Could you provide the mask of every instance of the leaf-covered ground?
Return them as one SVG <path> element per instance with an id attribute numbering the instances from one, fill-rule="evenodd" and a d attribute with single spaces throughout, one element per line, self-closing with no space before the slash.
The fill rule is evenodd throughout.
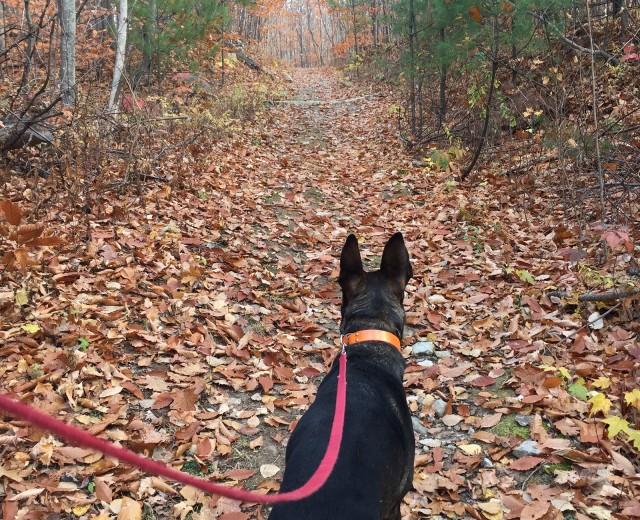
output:
<path id="1" fill-rule="evenodd" d="M 4 272 L 0 295 L 2 309 L 0 386 L 47 412 L 185 471 L 267 491 L 276 491 L 289 431 L 314 397 L 316 387 L 338 350 L 339 292 L 336 282 L 338 253 L 348 231 L 358 235 L 367 264 L 376 268 L 384 241 L 397 229 L 405 234 L 416 274 L 408 289 L 405 345 L 407 394 L 414 417 L 417 445 L 415 488 L 403 505 L 404 518 L 593 518 L 601 520 L 640 517 L 637 451 L 640 347 L 633 306 L 614 302 L 600 308 L 575 299 L 588 288 L 599 288 L 603 271 L 579 266 L 576 261 L 598 252 L 603 229 L 581 235 L 555 210 L 552 190 L 531 184 L 524 193 L 502 178 L 466 187 L 453 182 L 451 173 L 426 170 L 398 144 L 391 97 L 383 91 L 364 96 L 330 70 L 297 71 L 291 100 L 270 106 L 254 127 L 202 150 L 185 185 L 147 184 L 135 195 L 112 196 L 88 217 L 49 212 L 47 225 L 65 238 L 68 245 L 41 251 L 30 274 Z M 147 475 L 95 453 L 66 445 L 24 423 L 6 417 L 0 423 L 3 518 L 243 519 L 264 517 L 266 510 L 219 499 Z M 29 182 L 14 176 L 9 185 L 9 197 L 29 215 Z M 626 234 L 604 236 L 609 246 L 627 245 Z M 629 253 L 615 256 L 617 271 L 631 260 Z"/>

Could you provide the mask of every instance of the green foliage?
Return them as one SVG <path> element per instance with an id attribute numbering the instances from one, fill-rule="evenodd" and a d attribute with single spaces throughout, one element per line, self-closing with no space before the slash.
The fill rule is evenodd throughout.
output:
<path id="1" fill-rule="evenodd" d="M 539 16 L 543 15 L 555 34 L 560 34 L 565 16 L 565 11 L 572 3 L 568 0 L 457 0 L 399 0 L 394 5 L 394 15 L 391 21 L 394 31 L 405 44 L 405 50 L 401 58 L 402 76 L 413 81 L 417 78 L 428 78 L 424 82 L 432 82 L 434 76 L 445 77 L 451 82 L 454 75 L 465 75 L 469 81 L 468 100 L 470 108 L 477 109 L 478 116 L 483 117 L 493 53 L 501 64 L 514 57 L 514 48 L 517 55 L 535 54 L 552 43 L 544 32 L 539 30 Z M 516 115 L 511 112 L 504 96 L 497 85 L 496 95 L 499 114 L 506 124 L 513 128 L 517 123 Z M 414 19 L 416 30 L 411 33 Z"/>
<path id="2" fill-rule="evenodd" d="M 224 26 L 228 17 L 224 0 L 145 0 L 133 3 L 130 14 L 129 33 L 129 42 L 143 54 L 143 68 L 148 68 L 147 72 L 151 72 L 151 66 L 160 67 L 163 60 L 186 61 L 190 50 L 205 40 L 218 40 L 214 37 Z M 218 49 L 216 44 L 209 45 L 209 53 L 212 57 Z"/>

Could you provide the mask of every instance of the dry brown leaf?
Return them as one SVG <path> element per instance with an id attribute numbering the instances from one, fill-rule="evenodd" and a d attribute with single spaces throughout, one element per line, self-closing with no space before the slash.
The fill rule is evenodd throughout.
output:
<path id="1" fill-rule="evenodd" d="M 120 509 L 116 520 L 142 520 L 142 507 L 140 503 L 128 497 L 123 497 L 121 500 Z"/>
<path id="2" fill-rule="evenodd" d="M 527 471 L 542 463 L 546 459 L 540 457 L 530 456 L 526 456 L 515 460 L 510 463 L 509 468 L 513 470 L 520 471 Z"/>
<path id="3" fill-rule="evenodd" d="M 8 200 L 2 200 L 0 203 L 0 208 L 2 211 L 7 222 L 17 227 L 21 222 L 22 218 L 22 213 L 18 205 Z"/>

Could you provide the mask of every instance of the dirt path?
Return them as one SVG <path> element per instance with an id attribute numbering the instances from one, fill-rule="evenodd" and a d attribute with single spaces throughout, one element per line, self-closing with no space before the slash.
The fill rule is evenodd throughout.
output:
<path id="1" fill-rule="evenodd" d="M 292 358 L 297 371 L 308 365 L 320 370 L 335 354 L 338 325 L 337 254 L 346 234 L 353 231 L 360 237 L 365 263 L 377 269 L 382 243 L 396 230 L 404 231 L 411 243 L 423 244 L 420 239 L 435 231 L 430 228 L 436 219 L 435 208 L 426 213 L 425 202 L 430 197 L 415 184 L 423 181 L 399 146 L 387 102 L 377 96 L 353 97 L 330 71 L 297 71 L 294 81 L 299 86 L 296 94 L 289 102 L 279 104 L 269 112 L 269 124 L 246 156 L 249 160 L 235 169 L 241 177 L 242 191 L 234 206 L 241 209 L 248 193 L 257 194 L 255 211 L 244 214 L 243 225 L 258 231 L 266 259 L 274 259 L 273 283 L 283 285 L 282 259 L 291 256 L 293 269 L 286 276 L 287 295 L 271 286 L 263 287 L 270 301 L 285 305 L 287 299 L 297 298 L 305 310 L 301 316 L 288 318 L 274 327 L 276 334 L 291 330 L 298 339 Z M 435 449 L 436 467 L 449 468 L 456 449 L 454 442 L 468 438 L 468 431 L 431 423 L 424 390 L 410 390 L 422 462 Z M 433 339 L 435 334 L 416 298 L 423 298 L 429 266 L 423 262 L 425 249 L 409 247 L 417 266 L 409 300 L 411 319 L 407 329 L 409 337 L 422 330 Z M 239 453 L 227 463 L 245 467 L 268 463 L 283 464 L 283 445 L 269 441 L 269 436 L 281 437 L 270 428 L 264 431 L 265 447 L 258 454 Z M 414 379 L 442 358 L 448 366 L 457 363 L 444 348 L 423 353 L 418 361 L 407 351 Z M 453 480 L 442 477 L 443 486 L 456 488 L 463 482 L 458 474 Z M 304 410 L 295 407 L 280 415 L 290 421 Z M 440 410 L 445 404 L 438 391 L 436 407 Z M 279 395 L 288 395 L 290 389 L 278 387 Z M 248 484 L 257 485 L 261 479 L 257 475 Z M 318 384 L 322 374 L 309 382 Z M 458 398 L 472 397 L 467 393 Z M 435 400 L 429 395 L 428 404 Z"/>

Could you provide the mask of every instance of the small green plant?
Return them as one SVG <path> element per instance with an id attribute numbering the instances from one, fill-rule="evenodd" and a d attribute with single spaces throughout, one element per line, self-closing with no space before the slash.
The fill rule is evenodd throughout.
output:
<path id="1" fill-rule="evenodd" d="M 87 494 L 91 494 L 95 493 L 96 485 L 95 486 L 95 482 L 92 477 L 86 484 L 86 486 L 84 488 L 87 493 Z"/>
<path id="2" fill-rule="evenodd" d="M 445 170 L 450 166 L 449 156 L 447 152 L 435 149 L 431 154 L 430 159 L 433 165 L 434 165 L 440 170 Z"/>
<path id="3" fill-rule="evenodd" d="M 90 341 L 86 338 L 81 336 L 78 340 L 78 350 L 85 352 L 87 351 L 90 345 Z"/>
<path id="4" fill-rule="evenodd" d="M 463 239 L 471 243 L 475 254 L 477 255 L 481 254 L 484 249 L 484 245 L 481 236 L 482 231 L 479 227 L 475 226 L 470 226 L 465 229 L 465 233 Z"/>
<path id="5" fill-rule="evenodd" d="M 578 264 L 578 273 L 579 277 L 585 286 L 589 288 L 602 288 L 607 289 L 614 286 L 614 282 L 611 276 L 607 275 L 603 275 L 599 272 L 582 262 Z"/>
<path id="6" fill-rule="evenodd" d="M 200 465 L 197 461 L 193 459 L 189 459 L 182 466 L 181 470 L 192 475 L 197 476 L 202 476 L 204 475 L 201 469 Z"/>
<path id="7" fill-rule="evenodd" d="M 36 379 L 42 376 L 44 373 L 40 364 L 36 363 L 32 365 L 29 368 L 28 374 L 31 379 Z"/>

